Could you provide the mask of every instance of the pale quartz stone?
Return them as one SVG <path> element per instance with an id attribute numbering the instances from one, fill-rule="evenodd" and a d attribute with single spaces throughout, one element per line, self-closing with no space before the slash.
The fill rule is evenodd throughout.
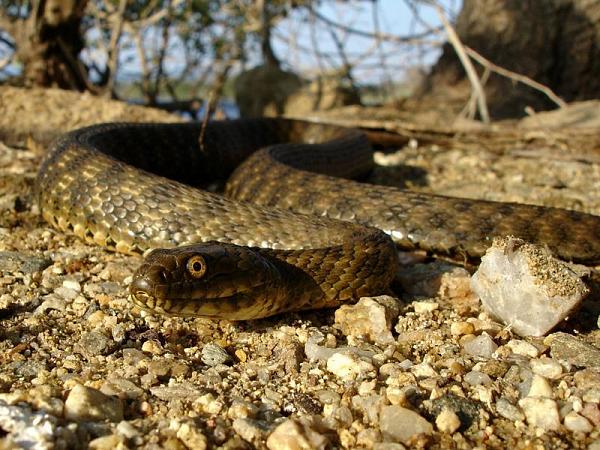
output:
<path id="1" fill-rule="evenodd" d="M 565 416 L 564 420 L 564 424 L 567 429 L 574 432 L 579 432 L 588 433 L 593 430 L 593 425 L 584 417 L 573 411 L 571 411 Z"/>
<path id="2" fill-rule="evenodd" d="M 367 374 L 367 373 L 375 370 L 374 366 L 370 363 L 359 359 L 356 355 L 351 354 L 335 353 L 327 361 L 327 370 L 339 377 L 346 380 L 350 380 Z"/>
<path id="3" fill-rule="evenodd" d="M 552 399 L 540 397 L 527 397 L 519 400 L 519 405 L 522 409 L 525 415 L 527 422 L 531 425 L 546 430 L 557 430 L 560 426 L 560 422 L 558 408 L 556 402 Z"/>
<path id="4" fill-rule="evenodd" d="M 546 378 L 555 380 L 559 378 L 562 374 L 562 367 L 560 363 L 554 359 L 546 357 L 543 357 L 539 359 L 533 359 L 529 362 L 533 372 L 537 374 Z"/>
<path id="5" fill-rule="evenodd" d="M 538 349 L 533 345 L 525 341 L 521 340 L 514 339 L 509 341 L 506 345 L 513 353 L 519 355 L 528 357 L 533 358 L 538 357 L 539 353 Z"/>
<path id="6" fill-rule="evenodd" d="M 491 358 L 494 352 L 497 350 L 498 346 L 488 334 L 485 332 L 470 341 L 463 344 L 463 349 L 468 355 L 482 357 L 487 358 Z"/>
<path id="7" fill-rule="evenodd" d="M 531 385 L 527 397 L 542 397 L 553 398 L 553 392 L 552 387 L 546 378 L 536 374 L 533 374 Z"/>
<path id="8" fill-rule="evenodd" d="M 581 278 L 582 270 L 552 257 L 547 249 L 529 244 L 519 239 L 509 238 L 495 239 L 493 244 L 482 258 L 480 266 L 471 279 L 472 288 L 480 298 L 484 307 L 493 315 L 512 327 L 513 331 L 521 335 L 543 336 L 571 313 L 589 293 L 589 289 Z"/>

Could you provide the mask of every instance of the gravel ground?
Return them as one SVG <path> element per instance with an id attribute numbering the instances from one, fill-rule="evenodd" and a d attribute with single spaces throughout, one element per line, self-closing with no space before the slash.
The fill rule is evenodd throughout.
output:
<path id="1" fill-rule="evenodd" d="M 30 140 L 27 145 L 0 147 L 0 448 L 229 448 L 361 448 L 383 450 L 410 448 L 575 448 L 600 450 L 600 330 L 577 315 L 560 325 L 560 330 L 545 338 L 523 338 L 489 318 L 470 289 L 468 271 L 440 262 L 407 266 L 399 278 L 403 293 L 398 297 L 369 298 L 334 311 L 309 312 L 244 323 L 151 316 L 128 303 L 125 288 L 140 259 L 111 253 L 55 231 L 40 219 L 31 190 L 43 146 Z M 471 150 L 422 147 L 412 144 L 399 153 L 378 156 L 384 164 L 373 177 L 378 180 L 446 194 L 551 204 L 599 213 L 600 165 L 574 161 L 549 161 L 476 153 Z M 408 181 L 398 182 L 398 175 L 408 175 Z"/>

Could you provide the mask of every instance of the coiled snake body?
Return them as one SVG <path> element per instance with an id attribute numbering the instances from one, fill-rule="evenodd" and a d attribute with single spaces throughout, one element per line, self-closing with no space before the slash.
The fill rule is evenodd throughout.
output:
<path id="1" fill-rule="evenodd" d="M 600 217 L 553 208 L 453 198 L 411 192 L 389 187 L 366 185 L 344 179 L 361 177 L 373 167 L 372 155 L 366 136 L 356 130 L 283 119 L 259 119 L 209 123 L 199 145 L 199 124 L 104 124 L 76 130 L 57 141 L 41 166 L 35 185 L 42 216 L 54 226 L 89 241 L 124 253 L 141 253 L 148 249 L 159 249 L 148 254 L 130 286 L 131 297 L 139 306 L 168 314 L 242 320 L 263 317 L 287 311 L 328 307 L 365 295 L 385 293 L 398 265 L 394 245 L 407 249 L 419 248 L 438 254 L 466 259 L 481 257 L 494 236 L 516 235 L 528 241 L 546 244 L 560 258 L 587 264 L 600 263 Z M 230 176 L 224 198 L 193 187 Z"/>

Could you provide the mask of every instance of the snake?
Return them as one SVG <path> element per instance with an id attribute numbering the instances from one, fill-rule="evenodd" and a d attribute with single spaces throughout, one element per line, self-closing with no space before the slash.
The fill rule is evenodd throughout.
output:
<path id="1" fill-rule="evenodd" d="M 600 263 L 600 217 L 566 209 L 443 196 L 362 182 L 374 167 L 373 152 L 365 134 L 358 129 L 282 118 L 262 118 L 188 123 L 106 123 L 78 129 L 65 134 L 53 144 L 41 164 L 34 187 L 42 218 L 57 229 L 117 252 L 145 255 L 142 263 L 133 276 L 129 288 L 130 299 L 141 308 L 156 313 L 177 316 L 235 320 L 252 320 L 294 311 L 335 307 L 362 297 L 387 293 L 398 269 L 398 249 L 415 250 L 463 261 L 475 261 L 483 255 L 495 237 L 511 235 L 546 246 L 560 259 L 588 265 Z M 224 181 L 224 195 L 213 192 Z"/>

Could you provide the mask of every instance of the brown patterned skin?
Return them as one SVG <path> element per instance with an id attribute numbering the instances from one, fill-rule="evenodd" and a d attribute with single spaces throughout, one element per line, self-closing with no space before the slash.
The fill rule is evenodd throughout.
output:
<path id="1" fill-rule="evenodd" d="M 57 142 L 42 165 L 36 182 L 39 205 L 45 219 L 57 228 L 113 250 L 138 254 L 148 249 L 171 248 L 151 252 L 135 275 L 130 290 L 134 301 L 140 306 L 168 314 L 245 320 L 268 316 L 287 311 L 328 307 L 363 296 L 385 293 L 397 267 L 394 245 L 407 249 L 417 248 L 463 261 L 476 259 L 483 254 L 495 236 L 515 235 L 533 243 L 544 243 L 560 258 L 590 265 L 600 264 L 600 218 L 588 214 L 543 207 L 444 197 L 364 184 L 339 178 L 360 178 L 374 166 L 367 138 L 357 130 L 279 119 L 261 119 L 210 123 L 200 147 L 198 124 L 105 124 L 74 131 Z M 193 188 L 229 177 L 226 198 Z M 201 262 L 201 277 L 188 266 L 192 257 Z"/>

